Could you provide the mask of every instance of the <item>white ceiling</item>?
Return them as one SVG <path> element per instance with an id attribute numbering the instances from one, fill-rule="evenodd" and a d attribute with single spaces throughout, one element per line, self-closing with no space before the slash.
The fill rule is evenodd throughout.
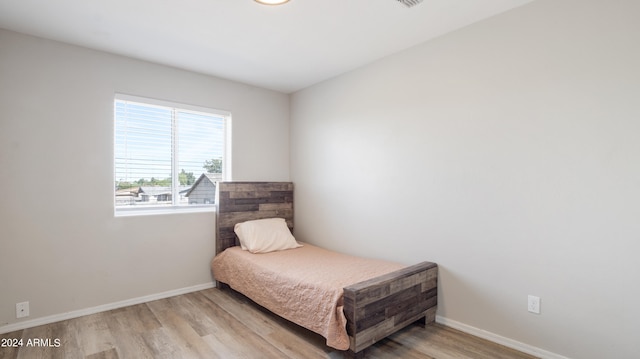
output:
<path id="1" fill-rule="evenodd" d="M 250 0 L 0 0 L 0 28 L 6 29 L 181 68 L 288 93 L 304 88 L 446 33 L 526 3 L 532 0 L 427 0 L 409 9 L 395 0 L 292 0 L 282 6 L 265 6 Z"/>

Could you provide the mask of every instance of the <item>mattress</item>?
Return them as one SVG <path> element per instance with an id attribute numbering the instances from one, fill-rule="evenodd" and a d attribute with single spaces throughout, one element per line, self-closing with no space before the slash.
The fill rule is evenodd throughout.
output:
<path id="1" fill-rule="evenodd" d="M 394 262 L 356 257 L 327 250 L 305 243 L 299 248 L 260 254 L 253 254 L 238 247 L 231 247 L 216 256 L 211 263 L 215 280 L 222 282 L 278 315 L 323 336 L 328 346 L 341 350 L 349 349 L 349 338 L 346 331 L 346 320 L 343 310 L 343 288 L 347 286 L 401 269 L 406 266 Z"/>

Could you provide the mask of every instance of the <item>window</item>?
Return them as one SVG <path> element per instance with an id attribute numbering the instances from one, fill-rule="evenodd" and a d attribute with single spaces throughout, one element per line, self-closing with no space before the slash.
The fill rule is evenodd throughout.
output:
<path id="1" fill-rule="evenodd" d="M 184 211 L 212 210 L 216 181 L 230 179 L 229 152 L 230 114 L 222 111 L 124 95 L 116 95 L 114 105 L 115 138 L 114 143 L 114 197 L 115 215 L 130 215 Z"/>

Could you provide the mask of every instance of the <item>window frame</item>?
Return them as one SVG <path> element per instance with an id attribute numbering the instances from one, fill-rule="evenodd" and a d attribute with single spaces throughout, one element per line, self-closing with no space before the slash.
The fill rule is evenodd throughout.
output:
<path id="1" fill-rule="evenodd" d="M 223 118 L 223 138 L 222 169 L 222 181 L 231 181 L 231 140 L 232 118 L 231 112 L 222 110 L 176 102 L 118 93 L 115 93 L 113 101 L 113 112 L 112 116 L 113 126 L 113 134 L 112 163 L 113 167 L 112 178 L 112 184 L 116 176 L 116 138 L 117 134 L 116 123 L 116 106 L 118 101 L 125 101 L 137 103 L 143 105 L 158 106 L 175 110 L 208 114 Z M 128 206 L 117 207 L 116 202 L 116 193 L 117 189 L 114 185 L 112 194 L 114 213 L 114 217 L 157 215 L 161 214 L 182 213 L 215 212 L 215 204 L 200 204 L 180 205 L 172 201 L 171 205 L 145 206 L 144 207 Z M 176 144 L 172 139 L 171 169 L 172 187 L 172 200 L 179 198 L 179 191 L 178 186 L 174 186 L 175 183 L 179 183 L 179 172 L 177 164 L 176 148 Z M 171 126 L 172 137 L 176 138 L 176 127 L 174 122 Z"/>

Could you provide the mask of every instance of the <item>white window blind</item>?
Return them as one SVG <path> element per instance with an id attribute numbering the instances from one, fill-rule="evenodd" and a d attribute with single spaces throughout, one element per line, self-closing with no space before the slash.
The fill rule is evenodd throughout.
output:
<path id="1" fill-rule="evenodd" d="M 231 114 L 221 111 L 123 95 L 117 95 L 114 103 L 115 125 L 114 158 L 115 188 L 115 214 L 162 213 L 158 210 L 189 210 L 212 207 L 215 199 L 215 182 L 228 178 L 229 171 L 228 150 L 228 134 Z"/>

